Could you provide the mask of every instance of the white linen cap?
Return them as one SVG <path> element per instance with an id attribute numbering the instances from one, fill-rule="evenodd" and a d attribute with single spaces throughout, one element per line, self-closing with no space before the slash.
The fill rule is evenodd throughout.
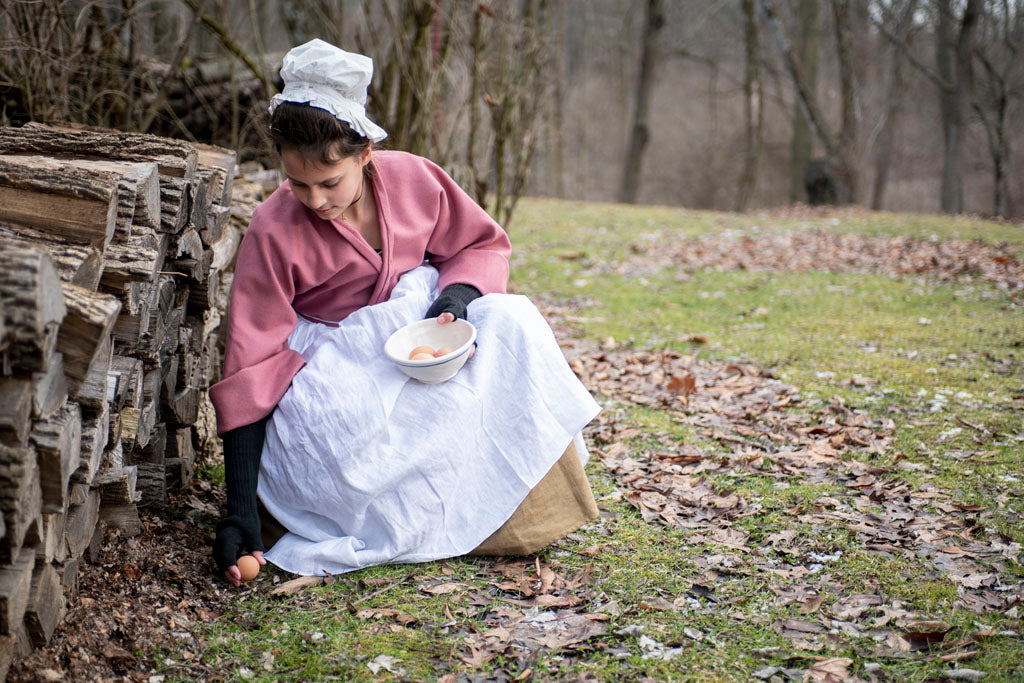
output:
<path id="1" fill-rule="evenodd" d="M 280 74 L 284 82 L 284 90 L 272 98 L 269 109 L 271 114 L 281 102 L 307 103 L 311 106 L 326 110 L 338 119 L 350 125 L 353 130 L 374 142 L 379 142 L 387 136 L 386 132 L 367 117 L 365 107 L 367 88 L 373 75 L 373 62 L 371 58 L 359 54 L 347 52 L 318 38 L 291 49 L 285 56 Z"/>

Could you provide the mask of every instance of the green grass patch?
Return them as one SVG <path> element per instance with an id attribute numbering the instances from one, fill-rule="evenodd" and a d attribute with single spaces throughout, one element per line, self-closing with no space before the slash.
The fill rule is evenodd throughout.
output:
<path id="1" fill-rule="evenodd" d="M 878 459 L 857 455 L 916 488 L 934 487 L 963 505 L 985 506 L 974 538 L 1024 542 L 1024 476 L 1024 319 L 1020 303 L 984 282 L 941 283 L 927 278 L 814 272 L 695 272 L 683 277 L 670 265 L 632 274 L 616 274 L 608 265 L 686 237 L 711 236 L 724 230 L 761 231 L 813 230 L 1007 242 L 1024 248 L 1024 227 L 957 217 L 849 212 L 817 218 L 735 214 L 548 200 L 522 200 L 513 228 L 513 291 L 571 307 L 577 334 L 647 349 L 667 347 L 713 360 L 743 359 L 767 368 L 802 392 L 792 411 L 811 412 L 835 401 L 896 422 L 893 448 Z M 956 608 L 957 586 L 918 558 L 868 550 L 847 524 L 809 525 L 796 520 L 791 510 L 843 492 L 836 486 L 787 480 L 759 473 L 707 476 L 710 482 L 736 493 L 760 511 L 734 521 L 756 558 L 730 547 L 692 541 L 693 534 L 644 521 L 595 457 L 586 467 L 603 513 L 601 519 L 541 553 L 566 576 L 591 565 L 595 595 L 584 611 L 616 603 L 604 634 L 574 651 L 540 650 L 520 660 L 502 656 L 472 674 L 526 675 L 536 680 L 569 679 L 589 673 L 601 680 L 745 680 L 765 666 L 810 667 L 813 656 L 852 657 L 851 674 L 900 680 L 919 681 L 940 677 L 946 667 L 933 652 L 881 655 L 872 636 L 823 638 L 821 649 L 806 652 L 781 635 L 776 625 L 789 619 L 815 619 L 778 600 L 782 577 L 751 568 L 755 559 L 807 566 L 810 552 L 838 555 L 798 583 L 812 585 L 825 575 L 841 595 L 872 594 L 953 627 L 947 638 L 965 639 L 981 629 L 1020 633 L 1020 619 Z M 502 604 L 478 558 L 458 558 L 426 565 L 377 567 L 347 575 L 343 581 L 283 601 L 246 593 L 229 614 L 206 629 L 207 658 L 233 679 L 251 674 L 254 680 L 434 680 L 446 674 L 472 671 L 460 658 L 466 635 L 487 629 L 486 614 Z M 690 445 L 715 448 L 698 430 L 655 408 L 626 406 L 620 412 L 624 421 L 643 429 L 628 445 L 640 454 Z M 967 666 L 988 672 L 985 681 L 1012 681 L 1024 678 L 1024 648 L 1019 634 L 986 637 Z M 416 625 L 393 630 L 386 620 L 359 619 L 360 608 L 394 608 L 415 617 Z M 432 597 L 417 588 L 418 576 L 441 577 L 467 585 L 462 592 Z M 643 646 L 641 635 L 677 652 L 671 660 L 659 659 Z M 795 531 L 787 552 L 772 547 L 768 538 L 786 529 Z M 380 655 L 394 657 L 397 674 L 367 667 Z M 494 604 L 471 607 L 466 596 L 471 591 L 493 596 Z M 367 580 L 390 580 L 397 585 L 375 596 Z M 1008 560 L 1006 580 L 1022 577 L 1021 566 Z M 711 594 L 690 595 L 693 584 L 707 586 Z M 203 476 L 220 483 L 224 474 L 213 468 Z M 841 596 L 830 594 L 825 609 Z"/>

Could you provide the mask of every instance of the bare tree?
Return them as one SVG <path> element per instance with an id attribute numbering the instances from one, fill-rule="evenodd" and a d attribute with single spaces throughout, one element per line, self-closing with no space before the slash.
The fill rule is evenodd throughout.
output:
<path id="1" fill-rule="evenodd" d="M 811 92 L 816 92 L 819 54 L 820 17 L 818 0 L 799 0 L 797 18 L 798 31 L 797 42 L 797 58 L 808 87 Z M 804 175 L 811 158 L 813 140 L 808 122 L 801 103 L 798 99 L 793 106 L 793 129 L 790 148 L 790 201 L 795 202 L 805 197 L 804 184 Z"/>
<path id="2" fill-rule="evenodd" d="M 1008 184 L 1007 170 L 1010 162 L 1010 144 L 1006 124 L 1010 101 L 1014 91 L 1020 84 L 1015 82 L 1021 71 L 1020 45 L 1024 37 L 1024 3 L 1019 0 L 1012 5 L 1008 0 L 1003 0 L 999 11 L 986 12 L 980 29 L 985 32 L 976 43 L 975 52 L 983 70 L 972 103 L 972 107 L 984 127 L 993 173 L 993 215 L 1009 217 L 1011 201 Z"/>
<path id="3" fill-rule="evenodd" d="M 878 125 L 879 129 L 875 159 L 875 175 L 871 198 L 871 209 L 882 210 L 885 192 L 888 180 L 894 138 L 904 98 L 905 81 L 902 68 L 905 60 L 902 53 L 907 47 L 913 24 L 913 17 L 918 5 L 917 0 L 906 0 L 900 8 L 899 2 L 879 3 L 883 12 L 882 22 L 894 24 L 894 34 L 902 48 L 893 47 L 890 63 L 889 81 L 887 86 L 886 105 L 882 118 Z"/>
<path id="4" fill-rule="evenodd" d="M 738 186 L 736 205 L 736 211 L 744 211 L 749 204 L 755 185 L 763 137 L 764 121 L 763 107 L 764 103 L 764 91 L 760 71 L 761 56 L 755 0 L 740 0 L 745 21 L 745 67 L 743 88 L 745 132 L 744 149 L 744 163 Z"/>
<path id="5" fill-rule="evenodd" d="M 622 203 L 636 203 L 644 151 L 650 136 L 648 117 L 657 56 L 657 38 L 665 23 L 662 0 L 648 0 L 646 7 L 646 17 L 642 40 L 642 53 L 639 73 L 637 77 L 633 119 L 629 144 L 623 168 L 619 197 Z"/>
<path id="6" fill-rule="evenodd" d="M 835 164 L 839 182 L 837 201 L 843 203 L 854 201 L 857 195 L 859 171 L 858 146 L 859 142 L 856 88 L 853 73 L 852 4 L 855 0 L 829 0 L 832 8 L 840 77 L 841 123 L 838 133 L 833 133 L 795 55 L 779 21 L 773 0 L 761 0 L 762 9 L 774 34 L 799 102 L 815 135 L 822 143 L 830 160 Z"/>

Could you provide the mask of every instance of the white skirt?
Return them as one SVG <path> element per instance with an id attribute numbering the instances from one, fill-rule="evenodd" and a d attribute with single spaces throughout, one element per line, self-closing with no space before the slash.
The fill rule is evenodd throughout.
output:
<path id="1" fill-rule="evenodd" d="M 437 294 L 438 271 L 425 265 L 403 276 L 389 301 L 355 311 L 336 328 L 300 319 L 287 343 L 307 360 L 269 420 L 257 491 L 265 507 L 289 531 L 266 554 L 267 560 L 288 571 L 305 575 L 336 574 L 387 562 L 420 562 L 466 554 L 499 529 L 575 438 L 582 459 L 587 457 L 579 432 L 601 409 L 569 368 L 549 326 L 526 296 L 491 294 L 470 303 L 468 317 L 478 329 L 476 353 L 451 381 L 429 386 L 408 378 L 383 355 L 384 342 L 397 328 L 421 318 Z"/>

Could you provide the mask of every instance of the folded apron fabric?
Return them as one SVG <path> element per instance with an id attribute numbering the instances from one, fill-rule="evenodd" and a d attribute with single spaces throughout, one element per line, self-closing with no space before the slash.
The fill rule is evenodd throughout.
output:
<path id="1" fill-rule="evenodd" d="M 306 360 L 269 420 L 257 491 L 264 506 L 288 531 L 266 554 L 267 560 L 288 571 L 305 575 L 337 574 L 387 562 L 422 562 L 471 552 L 500 527 L 574 440 L 582 461 L 587 458 L 580 431 L 601 409 L 572 372 L 543 316 L 525 296 L 492 293 L 470 303 L 468 317 L 478 329 L 476 353 L 451 381 L 429 385 L 407 378 L 383 353 L 384 342 L 396 329 L 421 318 L 437 294 L 438 271 L 426 265 L 404 275 L 388 301 L 358 310 L 335 327 L 300 319 L 287 343 Z"/>

